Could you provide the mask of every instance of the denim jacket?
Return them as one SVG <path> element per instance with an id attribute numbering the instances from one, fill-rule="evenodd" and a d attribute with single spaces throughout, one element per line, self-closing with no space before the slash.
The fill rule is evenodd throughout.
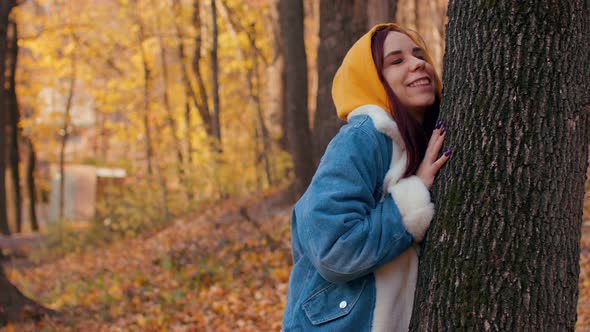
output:
<path id="1" fill-rule="evenodd" d="M 422 239 L 434 212 L 428 191 L 416 176 L 399 180 L 405 167 L 405 151 L 395 123 L 381 108 L 371 105 L 365 105 L 349 114 L 349 121 L 330 142 L 309 187 L 293 208 L 291 226 L 293 268 L 290 277 L 287 303 L 283 319 L 283 331 L 394 331 L 407 328 L 412 308 L 418 257 L 411 243 Z"/>

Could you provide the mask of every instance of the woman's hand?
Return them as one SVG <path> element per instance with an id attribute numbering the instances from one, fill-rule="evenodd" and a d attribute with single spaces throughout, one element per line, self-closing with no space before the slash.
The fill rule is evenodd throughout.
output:
<path id="1" fill-rule="evenodd" d="M 452 153 L 451 149 L 446 150 L 440 158 L 436 159 L 441 149 L 446 136 L 446 132 L 442 121 L 439 121 L 435 129 L 434 129 L 426 150 L 424 158 L 419 167 L 416 174 L 422 181 L 428 189 L 431 189 L 436 175 L 440 169 L 450 157 Z"/>

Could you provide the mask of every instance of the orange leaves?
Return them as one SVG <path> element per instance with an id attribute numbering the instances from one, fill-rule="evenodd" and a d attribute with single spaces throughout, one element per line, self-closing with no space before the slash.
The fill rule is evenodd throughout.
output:
<path id="1" fill-rule="evenodd" d="M 290 266 L 290 253 L 288 248 L 270 249 L 263 231 L 279 243 L 289 243 L 289 206 L 276 207 L 269 204 L 274 198 L 262 195 L 254 199 L 229 201 L 225 206 L 213 205 L 205 213 L 186 221 L 180 220 L 155 235 L 122 241 L 81 253 L 72 253 L 58 260 L 35 267 L 24 268 L 6 267 L 11 279 L 27 294 L 47 305 L 62 312 L 63 316 L 59 321 L 44 321 L 37 325 L 22 325 L 16 330 L 31 331 L 41 330 L 45 327 L 62 331 L 118 331 L 274 331 L 279 330 L 287 292 L 287 283 Z M 250 217 L 256 221 L 259 228 L 244 220 L 238 210 L 245 206 Z"/>

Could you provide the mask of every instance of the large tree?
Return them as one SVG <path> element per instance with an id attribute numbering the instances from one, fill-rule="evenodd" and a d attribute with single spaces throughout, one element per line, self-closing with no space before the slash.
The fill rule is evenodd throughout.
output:
<path id="1" fill-rule="evenodd" d="M 455 150 L 453 157 L 441 172 L 433 190 L 438 212 L 423 245 L 411 330 L 416 331 L 573 331 L 575 326 L 579 267 L 579 247 L 585 175 L 587 165 L 590 121 L 590 5 L 588 0 L 540 1 L 515 1 L 502 0 L 493 2 L 475 1 L 449 1 L 444 75 L 445 91 L 441 113 L 449 133 L 446 144 Z"/>

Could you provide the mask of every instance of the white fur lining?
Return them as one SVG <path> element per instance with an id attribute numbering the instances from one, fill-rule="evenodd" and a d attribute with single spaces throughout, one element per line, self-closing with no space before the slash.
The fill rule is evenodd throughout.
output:
<path id="1" fill-rule="evenodd" d="M 372 120 L 377 130 L 392 139 L 393 151 L 390 167 L 384 178 L 384 194 L 390 193 L 400 212 L 404 226 L 412 235 L 417 242 L 422 240 L 434 213 L 434 207 L 430 200 L 430 194 L 428 190 L 419 178 L 415 176 L 401 179 L 407 166 L 407 154 L 403 140 L 396 124 L 388 113 L 378 106 L 374 105 L 365 105 L 356 109 L 349 114 L 348 119 L 357 115 L 368 115 Z M 373 318 L 372 332 L 408 331 L 412 310 L 416 285 L 418 262 L 416 248 L 412 246 L 402 254 L 375 271 L 376 297 Z"/>
<path id="2" fill-rule="evenodd" d="M 402 217 L 402 221 L 407 230 L 411 233 L 415 241 L 421 242 L 429 226 L 434 214 L 434 206 L 430 200 L 430 194 L 428 190 L 421 180 L 415 176 L 401 179 L 407 167 L 407 155 L 404 143 L 397 125 L 388 113 L 378 106 L 369 104 L 357 108 L 348 115 L 348 119 L 358 115 L 368 115 L 372 120 L 376 129 L 392 139 L 393 151 L 389 169 L 385 176 L 383 183 L 384 189 L 384 193 L 390 193 L 400 211 Z"/>
<path id="3" fill-rule="evenodd" d="M 375 272 L 376 293 L 375 310 L 374 308 L 373 319 L 372 332 L 389 332 L 408 331 L 412 312 L 416 285 L 418 265 L 418 255 L 415 247 L 412 246 L 399 256 L 381 267 Z"/>
<path id="4" fill-rule="evenodd" d="M 402 221 L 409 233 L 411 233 L 415 241 L 421 242 L 429 226 L 434 214 L 434 206 L 430 199 L 430 194 L 421 179 L 416 176 L 412 176 L 399 180 L 397 183 L 389 185 L 388 190 L 391 194 L 399 210 L 402 217 Z"/>

